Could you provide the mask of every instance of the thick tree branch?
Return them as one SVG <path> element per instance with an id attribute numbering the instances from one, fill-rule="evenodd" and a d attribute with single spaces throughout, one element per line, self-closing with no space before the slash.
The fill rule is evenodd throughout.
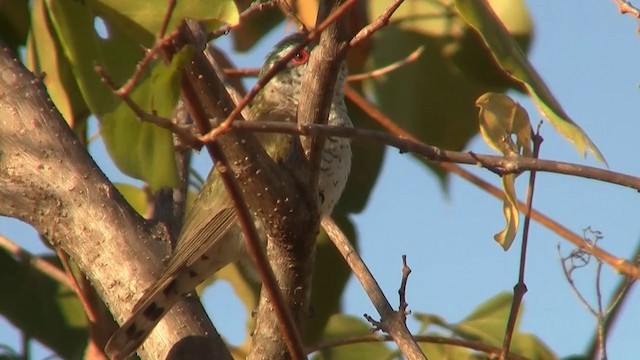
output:
<path id="1" fill-rule="evenodd" d="M 131 294 L 139 294 L 155 280 L 154 276 L 162 267 L 162 256 L 158 240 L 168 238 L 162 227 L 151 226 L 129 206 L 88 155 L 57 110 L 53 106 L 41 82 L 25 69 L 3 44 L 0 53 L 0 199 L 0 214 L 20 219 L 32 225 L 52 242 L 68 253 L 116 315 L 122 319 L 135 301 Z M 227 349 L 210 324 L 192 320 L 206 318 L 201 305 L 192 299 L 180 302 L 162 321 L 161 329 L 149 338 L 143 351 L 147 358 L 166 358 L 171 347 L 181 339 L 189 338 L 173 350 L 186 354 L 190 358 L 200 358 L 205 354 L 217 353 L 223 359 Z"/>

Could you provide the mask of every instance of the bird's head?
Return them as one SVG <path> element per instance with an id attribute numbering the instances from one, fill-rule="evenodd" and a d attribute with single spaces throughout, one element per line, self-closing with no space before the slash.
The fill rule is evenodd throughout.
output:
<path id="1" fill-rule="evenodd" d="M 318 43 L 312 42 L 312 43 L 297 51 L 294 56 L 281 71 L 276 74 L 264 87 L 254 102 L 259 108 L 258 112 L 263 114 L 270 113 L 281 118 L 285 118 L 289 121 L 295 121 L 296 112 L 301 95 L 301 88 L 303 76 L 307 70 L 311 53 Z M 260 77 L 268 71 L 278 62 L 303 42 L 306 38 L 306 34 L 302 33 L 294 33 L 281 40 L 268 55 L 264 64 L 260 72 Z M 342 64 L 336 85 L 336 95 L 341 95 L 344 78 L 346 77 L 346 66 Z"/>

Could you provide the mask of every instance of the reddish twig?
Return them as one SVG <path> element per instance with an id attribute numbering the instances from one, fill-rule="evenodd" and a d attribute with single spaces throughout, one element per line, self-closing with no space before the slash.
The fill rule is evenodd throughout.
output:
<path id="1" fill-rule="evenodd" d="M 396 62 L 375 70 L 366 73 L 358 74 L 351 75 L 347 77 L 347 81 L 351 82 L 354 81 L 361 81 L 367 79 L 379 77 L 385 74 L 389 73 L 398 69 L 418 59 L 424 51 L 424 47 L 420 46 L 414 51 L 405 58 L 400 60 Z"/>
<path id="2" fill-rule="evenodd" d="M 448 345 L 465 348 L 484 353 L 493 358 L 499 355 L 501 350 L 499 348 L 475 341 L 445 337 L 420 335 L 416 335 L 412 338 L 418 342 Z M 372 334 L 368 335 L 346 336 L 327 341 L 307 348 L 307 353 L 310 354 L 314 352 L 341 346 L 371 342 L 393 341 L 392 337 L 388 335 Z M 506 360 L 526 360 L 527 358 L 514 354 L 509 353 Z"/>
<path id="3" fill-rule="evenodd" d="M 320 33 L 341 16 L 357 1 L 355 0 L 347 0 L 335 11 L 330 14 L 317 28 L 308 32 L 306 39 L 288 53 L 281 59 L 274 64 L 256 83 L 246 95 L 242 99 L 222 123 L 205 135 L 201 136 L 200 139 L 203 143 L 209 143 L 215 140 L 216 137 L 225 132 L 230 130 L 232 122 L 240 116 L 241 112 L 253 99 L 257 94 L 276 74 L 282 70 L 291 59 L 302 49 L 318 37 Z"/>
<path id="4" fill-rule="evenodd" d="M 35 269 L 59 283 L 71 288 L 72 288 L 72 284 L 66 274 L 60 269 L 54 265 L 39 257 L 35 256 L 12 241 L 4 236 L 0 235 L 0 248 L 4 248 L 12 255 L 23 262 L 28 263 Z"/>
<path id="5" fill-rule="evenodd" d="M 632 5 L 630 1 L 624 0 L 613 0 L 616 5 L 617 5 L 620 12 L 620 13 L 625 14 L 630 14 L 635 17 L 635 18 L 640 19 L 640 9 L 639 9 Z"/>
<path id="6" fill-rule="evenodd" d="M 403 2 L 405 0 L 394 0 L 385 10 L 382 15 L 378 17 L 371 23 L 359 31 L 351 40 L 349 44 L 350 48 L 355 46 L 369 37 L 378 30 L 388 24 L 390 18 L 393 14 Z"/>
<path id="7" fill-rule="evenodd" d="M 241 25 L 248 17 L 257 12 L 263 11 L 264 9 L 273 7 L 281 1 L 274 0 L 264 1 L 266 2 L 258 1 L 254 2 L 246 9 L 240 14 L 238 23 L 236 24 L 223 26 L 209 33 L 207 37 L 207 41 L 210 41 L 216 38 L 228 34 L 232 30 Z"/>
<path id="8" fill-rule="evenodd" d="M 128 91 L 117 90 L 117 88 L 110 77 L 100 65 L 96 65 L 95 70 L 101 77 L 102 82 L 113 91 L 113 93 L 126 103 L 127 105 L 141 121 L 149 122 L 161 127 L 169 130 L 179 137 L 182 142 L 196 149 L 202 148 L 202 144 L 197 137 L 192 134 L 191 129 L 192 128 L 179 126 L 168 119 L 160 117 L 154 114 L 147 112 L 140 108 L 136 102 L 131 99 Z"/>

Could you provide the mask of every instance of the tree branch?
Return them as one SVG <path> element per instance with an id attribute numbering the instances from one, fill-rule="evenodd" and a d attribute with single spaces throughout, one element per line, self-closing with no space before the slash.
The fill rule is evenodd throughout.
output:
<path id="1" fill-rule="evenodd" d="M 143 219 L 131 208 L 88 155 L 58 111 L 54 108 L 40 80 L 24 68 L 4 45 L 0 44 L 0 120 L 0 199 L 0 214 L 20 219 L 30 224 L 67 253 L 90 280 L 97 291 L 118 317 L 124 317 L 135 300 L 132 296 L 151 284 L 162 267 L 162 256 L 158 240 L 168 238 L 162 227 L 152 226 Z M 160 331 L 148 338 L 143 354 L 148 358 L 166 358 L 171 347 L 182 338 L 190 338 L 174 351 L 186 351 L 190 358 L 200 358 L 226 348 L 218 335 L 209 323 L 193 320 L 207 317 L 199 303 L 192 299 L 183 301 L 166 316 Z"/>

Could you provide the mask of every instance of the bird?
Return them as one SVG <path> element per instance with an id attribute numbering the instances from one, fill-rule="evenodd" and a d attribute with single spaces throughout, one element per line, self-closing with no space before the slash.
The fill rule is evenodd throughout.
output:
<path id="1" fill-rule="evenodd" d="M 215 166 L 210 172 L 196 199 L 186 213 L 182 228 L 177 238 L 175 251 L 158 279 L 142 296 L 127 319 L 112 336 L 105 347 L 105 352 L 114 360 L 126 358 L 139 348 L 162 318 L 183 295 L 192 292 L 194 288 L 226 265 L 237 261 L 245 256 L 245 241 L 237 221 L 235 210 Z M 315 49 L 317 44 L 313 42 L 295 53 L 284 69 L 274 76 L 255 97 L 248 109 L 248 121 L 274 121 L 297 122 L 297 106 L 301 97 L 302 78 L 307 68 L 311 52 Z M 351 148 L 349 138 L 327 137 L 321 156 L 318 183 L 319 211 L 321 215 L 330 215 L 345 187 L 351 166 Z M 347 112 L 342 89 L 346 78 L 346 65 L 342 63 L 338 74 L 327 123 L 329 125 L 349 127 L 353 126 Z M 259 75 L 266 73 L 277 62 L 300 45 L 307 37 L 304 32 L 296 32 L 282 39 L 267 56 Z M 276 162 L 284 160 L 290 149 L 289 134 L 257 134 L 258 139 L 267 152 Z M 260 229 L 263 243 L 267 237 Z"/>

